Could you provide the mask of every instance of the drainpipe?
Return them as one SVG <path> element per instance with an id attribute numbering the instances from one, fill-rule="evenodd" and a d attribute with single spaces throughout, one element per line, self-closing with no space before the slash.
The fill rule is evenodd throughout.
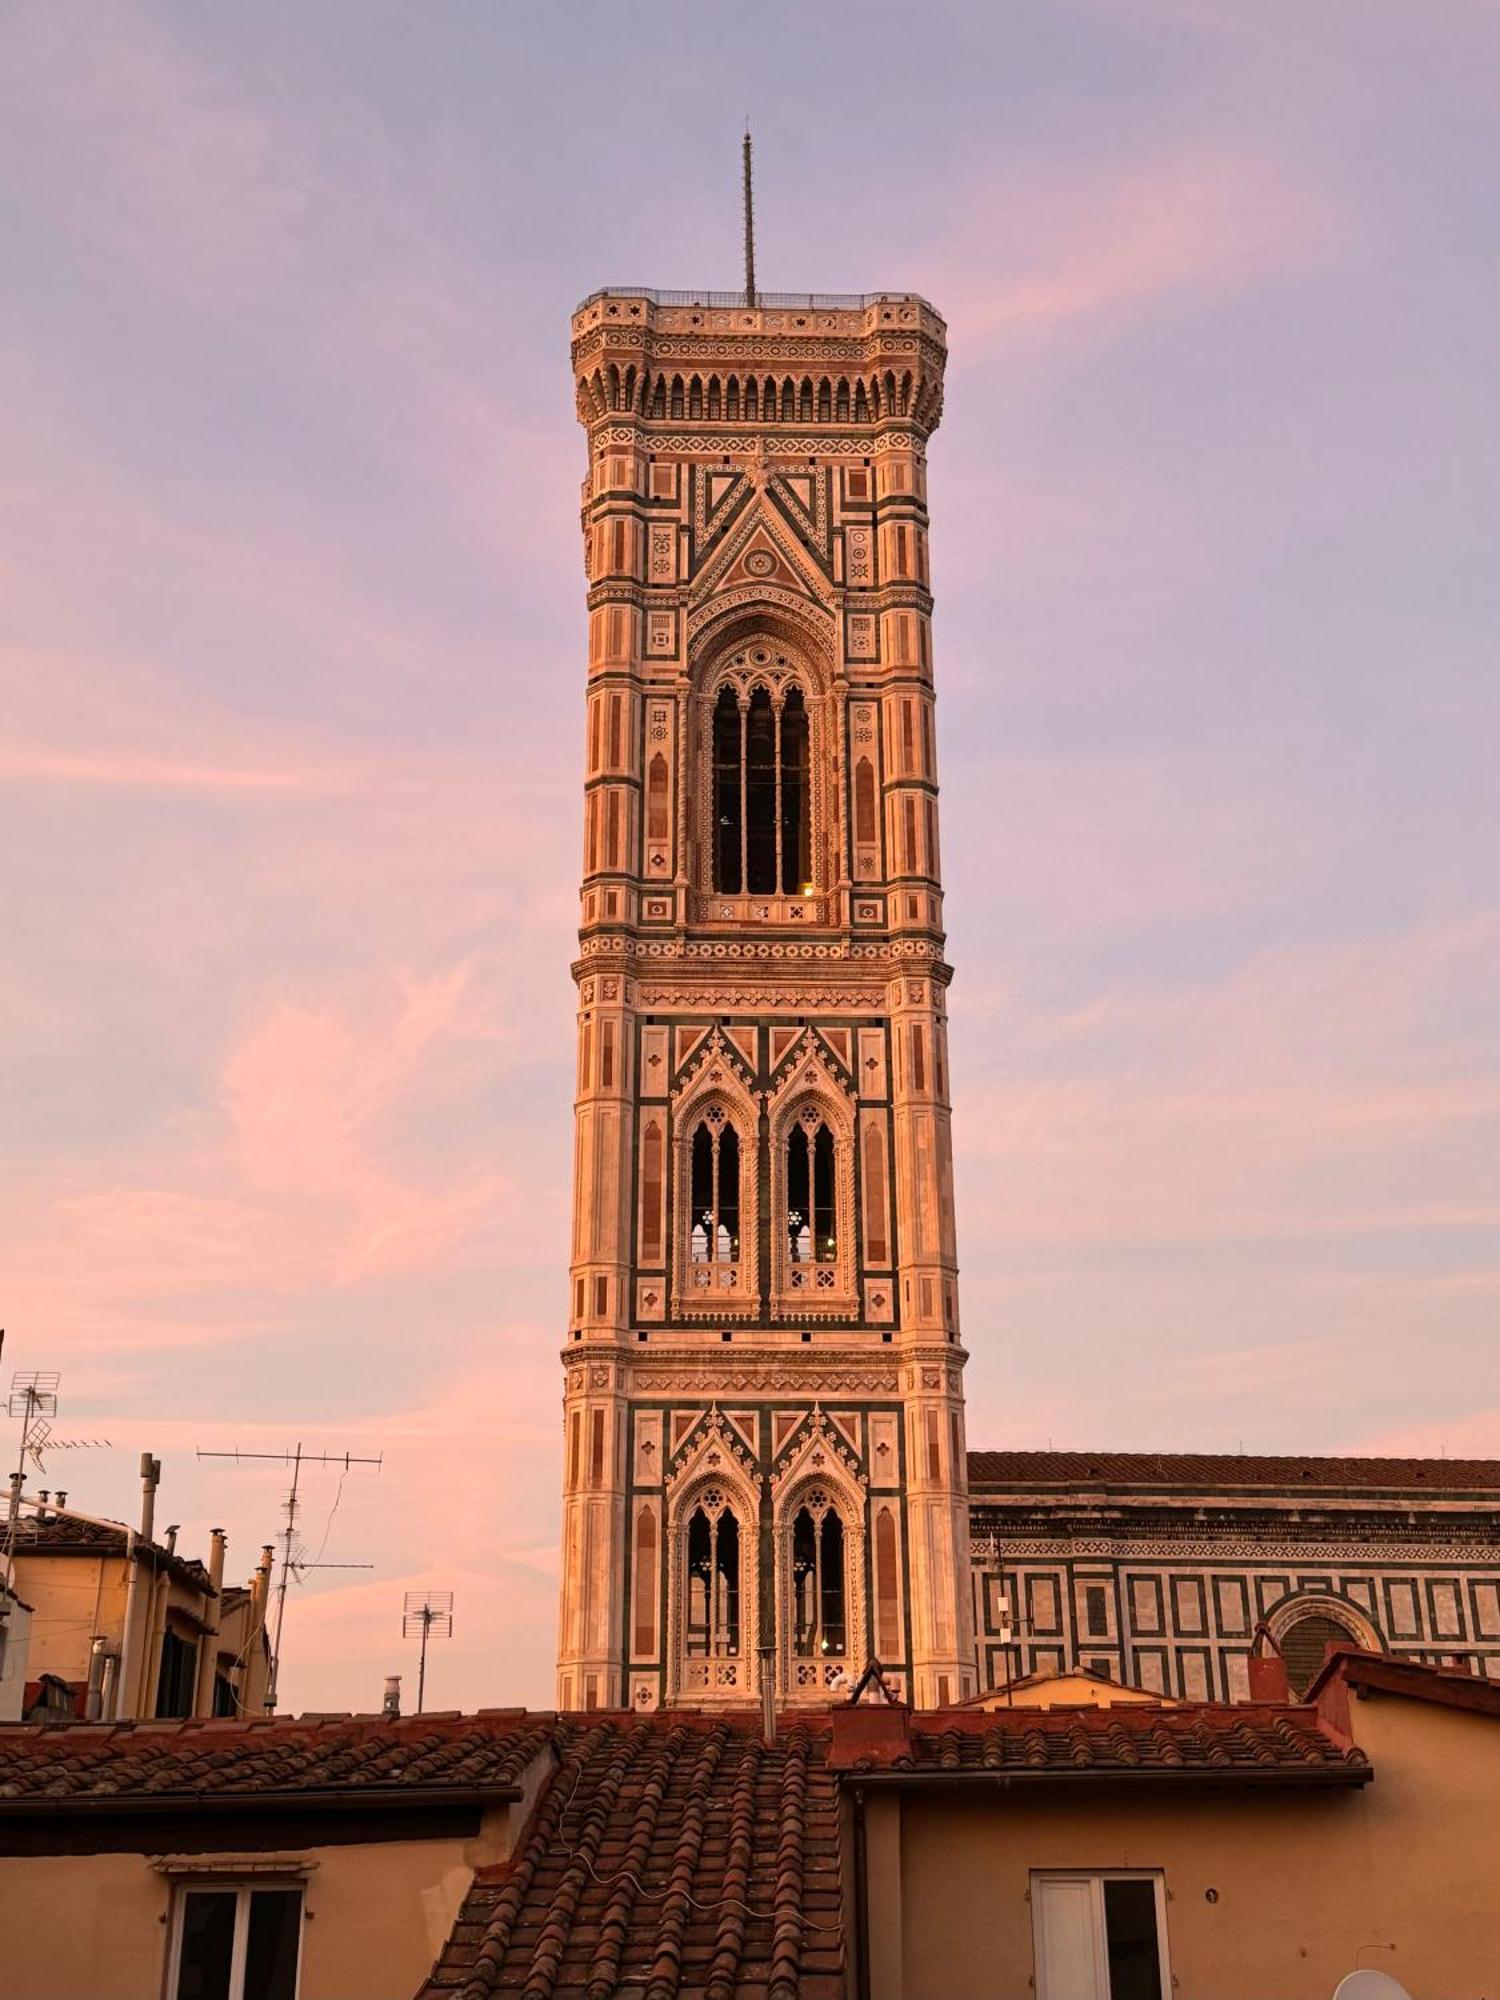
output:
<path id="1" fill-rule="evenodd" d="M 142 1504 L 140 1532 L 127 1530 L 125 1557 L 128 1575 L 125 1614 L 116 1687 L 115 1719 L 126 1719 L 134 1714 L 141 1645 L 138 1605 L 141 1562 L 140 1545 L 151 1542 L 157 1486 L 160 1479 L 160 1463 L 148 1452 L 141 1455 Z"/>
<path id="2" fill-rule="evenodd" d="M 776 1639 L 775 1622 L 776 1600 L 774 1568 L 774 1508 L 769 1475 L 762 1477 L 758 1529 L 758 1650 L 761 1682 L 763 1735 L 767 1746 L 775 1745 L 776 1737 Z"/>
<path id="3" fill-rule="evenodd" d="M 221 1612 L 223 1580 L 227 1542 L 224 1531 L 216 1527 L 211 1532 L 208 1572 L 210 1593 L 205 1605 L 205 1622 L 210 1628 L 200 1636 L 198 1663 L 193 1712 L 197 1717 L 209 1717 L 213 1712 L 218 1645 L 222 1622 Z"/>
<path id="4" fill-rule="evenodd" d="M 871 2000 L 867 1868 L 867 1840 L 864 1790 L 855 1786 L 852 1795 L 852 1821 L 854 1873 L 856 1982 L 857 2000 Z"/>

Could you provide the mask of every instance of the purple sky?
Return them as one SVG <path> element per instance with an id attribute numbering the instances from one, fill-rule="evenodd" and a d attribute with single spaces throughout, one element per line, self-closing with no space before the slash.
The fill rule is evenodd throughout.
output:
<path id="1" fill-rule="evenodd" d="M 1500 1452 L 1500 559 L 1499 11 L 1480 0 L 1067 0 L 806 7 L 350 4 L 64 8 L 21 0 L 0 38 L 0 1117 L 0 1309 L 9 1368 L 64 1370 L 62 1433 L 114 1441 L 47 1464 L 85 1508 L 128 1511 L 141 1449 L 165 1461 L 161 1511 L 194 1550 L 223 1522 L 238 1576 L 279 1524 L 277 1474 L 196 1464 L 194 1446 L 383 1451 L 381 1474 L 309 1481 L 308 1546 L 376 1569 L 309 1579 L 288 1610 L 288 1705 L 369 1707 L 402 1665 L 401 1592 L 428 1583 L 457 1591 L 457 1633 L 430 1676 L 439 1705 L 551 1700 L 585 622 L 567 314 L 598 283 L 735 284 L 739 119 L 754 116 L 763 285 L 921 290 L 950 320 L 949 395 L 931 478 L 961 1260 L 974 1444 Z"/>

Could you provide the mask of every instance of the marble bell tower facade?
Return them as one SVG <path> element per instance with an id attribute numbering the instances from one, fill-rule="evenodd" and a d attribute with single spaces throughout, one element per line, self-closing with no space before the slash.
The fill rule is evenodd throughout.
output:
<path id="1" fill-rule="evenodd" d="M 564 1708 L 826 1703 L 877 1659 L 890 1682 L 922 1706 L 962 1699 L 976 1684 L 953 1189 L 931 636 L 925 453 L 941 411 L 946 328 L 916 295 L 695 297 L 633 290 L 596 293 L 572 318 L 573 373 L 589 454 L 581 501 L 589 630 L 572 1259 L 564 1369 L 564 1537 L 557 1699 Z"/>

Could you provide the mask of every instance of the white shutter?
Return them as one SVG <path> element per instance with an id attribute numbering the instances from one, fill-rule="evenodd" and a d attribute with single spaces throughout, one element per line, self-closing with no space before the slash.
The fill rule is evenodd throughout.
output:
<path id="1" fill-rule="evenodd" d="M 1042 1876 L 1032 1878 L 1037 2000 L 1110 2000 L 1101 1888 L 1097 1877 Z"/>

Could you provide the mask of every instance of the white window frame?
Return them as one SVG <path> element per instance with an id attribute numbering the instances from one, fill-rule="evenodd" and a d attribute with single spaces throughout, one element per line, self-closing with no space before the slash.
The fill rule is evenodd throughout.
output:
<path id="1" fill-rule="evenodd" d="M 1168 1947 L 1165 1872 L 1157 1869 L 1112 1869 L 1062 1868 L 1031 1870 L 1029 1880 L 1029 1899 L 1032 1905 L 1033 1981 L 1037 2000 L 1056 2000 L 1049 1990 L 1040 1888 L 1045 1883 L 1078 1883 L 1090 1886 L 1094 1931 L 1105 1983 L 1098 2000 L 1108 2000 L 1107 1932 L 1104 1895 L 1105 1882 L 1117 1880 L 1147 1881 L 1154 1885 L 1160 1989 L 1164 2000 L 1169 2000 L 1173 1990 Z"/>
<path id="2" fill-rule="evenodd" d="M 222 1876 L 210 1875 L 179 1878 L 173 1882 L 173 1905 L 165 2000 L 176 2000 L 180 1975 L 187 1896 L 193 1892 L 235 1893 L 237 1900 L 229 1986 L 230 2000 L 243 2000 L 251 1895 L 257 1891 L 296 1891 L 300 1900 L 294 1997 L 300 1995 L 303 1966 L 301 1925 L 306 1919 L 306 1880 L 297 1876 Z"/>

